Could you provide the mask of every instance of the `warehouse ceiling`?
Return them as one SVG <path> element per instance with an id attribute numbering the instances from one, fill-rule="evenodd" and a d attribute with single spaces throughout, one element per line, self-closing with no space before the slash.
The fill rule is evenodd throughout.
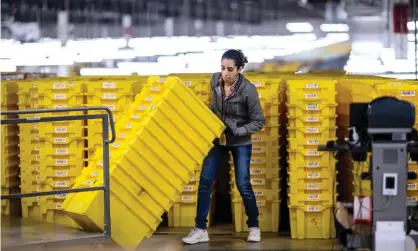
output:
<path id="1" fill-rule="evenodd" d="M 37 22 L 47 24 L 56 23 L 58 10 L 70 9 L 70 23 L 84 23 L 88 22 L 105 23 L 120 23 L 122 14 L 131 14 L 133 18 L 133 24 L 152 23 L 166 17 L 189 17 L 193 19 L 197 18 L 205 20 L 233 20 L 248 23 L 261 23 L 268 20 L 288 19 L 297 17 L 310 18 L 324 18 L 325 0 L 202 0 L 79 0 L 2 0 L 1 11 L 3 21 L 11 19 L 20 22 Z M 346 4 L 348 11 L 353 6 L 358 6 L 352 10 L 367 12 L 380 11 L 382 0 L 347 0 Z M 333 0 L 336 5 L 341 0 Z"/>

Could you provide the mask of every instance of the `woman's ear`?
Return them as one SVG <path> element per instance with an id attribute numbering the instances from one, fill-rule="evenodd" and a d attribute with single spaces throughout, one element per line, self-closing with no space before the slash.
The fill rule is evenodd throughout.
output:
<path id="1" fill-rule="evenodd" d="M 238 73 L 241 73 L 243 69 L 242 65 L 241 67 L 238 68 Z"/>

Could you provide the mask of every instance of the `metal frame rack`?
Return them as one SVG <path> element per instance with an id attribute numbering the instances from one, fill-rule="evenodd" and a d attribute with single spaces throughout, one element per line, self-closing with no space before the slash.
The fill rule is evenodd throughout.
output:
<path id="1" fill-rule="evenodd" d="M 86 188 L 70 189 L 20 194 L 13 194 L 1 196 L 1 200 L 19 199 L 29 197 L 53 195 L 65 193 L 72 193 L 104 190 L 104 230 L 102 234 L 93 233 L 85 233 L 80 230 L 68 229 L 60 234 L 53 234 L 52 237 L 42 237 L 42 233 L 36 237 L 22 237 L 25 230 L 15 230 L 24 226 L 13 225 L 13 221 L 19 225 L 28 225 L 19 220 L 10 220 L 11 226 L 2 227 L 2 249 L 14 249 L 18 247 L 27 247 L 51 245 L 80 244 L 97 244 L 111 241 L 110 195 L 109 168 L 109 144 L 115 142 L 115 129 L 113 116 L 111 110 L 107 107 L 82 107 L 78 108 L 58 109 L 19 110 L 1 112 L 0 116 L 11 115 L 30 114 L 53 113 L 79 111 L 92 111 L 103 110 L 108 114 L 95 114 L 73 115 L 48 117 L 26 118 L 1 119 L 1 124 L 4 125 L 26 123 L 36 123 L 79 120 L 102 119 L 103 153 L 103 162 L 104 186 Z M 37 226 L 46 225 L 51 225 L 45 229 L 59 229 L 52 224 L 38 222 L 32 223 L 37 231 L 43 227 L 36 228 Z M 112 134 L 111 140 L 108 139 L 109 124 Z M 8 231 L 7 227 L 16 228 Z"/>

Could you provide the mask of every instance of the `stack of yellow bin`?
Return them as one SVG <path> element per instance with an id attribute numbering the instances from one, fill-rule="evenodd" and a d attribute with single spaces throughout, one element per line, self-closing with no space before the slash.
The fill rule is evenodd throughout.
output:
<path id="1" fill-rule="evenodd" d="M 211 76 L 208 74 L 175 74 L 175 76 L 181 79 L 187 87 L 189 87 L 193 92 L 202 102 L 208 106 L 209 106 L 211 99 L 211 82 L 210 84 Z"/>
<path id="2" fill-rule="evenodd" d="M 337 116 L 337 125 L 338 127 L 337 136 L 339 140 L 345 140 L 349 137 L 350 117 L 350 103 L 367 103 L 373 100 L 373 98 L 377 97 L 376 89 L 372 81 L 368 79 L 354 78 L 348 77 L 350 78 L 341 78 L 337 80 L 336 88 L 337 92 Z M 348 201 L 354 201 L 354 196 L 363 195 L 370 195 L 371 191 L 371 180 L 361 180 L 361 172 L 368 172 L 369 168 L 369 160 L 363 162 L 353 161 L 351 157 L 351 153 L 348 153 L 341 156 L 338 162 L 339 178 L 340 191 L 342 198 Z"/>
<path id="3" fill-rule="evenodd" d="M 6 195 L 14 193 L 20 193 L 20 180 L 19 176 L 20 172 L 19 167 L 19 145 L 18 128 L 17 124 L 13 124 L 9 125 L 1 125 L 1 159 L 2 157 L 1 166 L 1 194 Z M 18 110 L 17 101 L 18 101 L 17 92 L 18 87 L 16 81 L 4 81 L 1 85 L 1 110 L 3 111 Z M 20 202 L 16 200 L 2 200 L 1 203 L 2 207 L 1 210 L 2 214 L 18 216 L 20 212 Z M 8 119 L 17 118 L 17 116 L 2 116 L 2 119 Z"/>
<path id="4" fill-rule="evenodd" d="M 176 199 L 175 203 L 172 208 L 168 212 L 168 227 L 194 227 L 196 215 L 198 194 L 198 188 L 199 182 L 195 180 L 200 177 L 192 177 L 188 184 L 184 186 L 181 195 Z M 215 203 L 215 187 L 213 184 L 211 194 L 211 205 L 207 219 L 209 224 L 212 225 L 214 221 Z"/>
<path id="5" fill-rule="evenodd" d="M 84 142 L 83 121 L 63 121 L 59 122 L 20 124 L 20 151 L 21 187 L 22 193 L 68 189 L 72 187 L 76 178 L 81 172 L 84 165 L 83 160 Z M 74 82 L 62 79 L 44 79 L 46 80 L 23 81 L 19 82 L 19 110 L 42 109 L 51 109 L 78 107 L 83 106 L 84 96 L 84 83 L 80 81 Z M 53 196 L 32 197 L 22 199 L 22 216 L 71 227 L 79 227 L 72 219 L 62 213 L 61 206 L 67 194 L 60 194 Z M 20 118 L 43 117 L 84 114 L 81 112 L 61 112 L 59 113 L 21 114 Z"/>
<path id="6" fill-rule="evenodd" d="M 416 105 L 417 100 L 415 94 L 417 89 L 415 85 L 409 85 L 405 82 L 400 82 L 396 80 L 356 76 L 350 77 L 346 76 L 337 80 L 337 101 L 338 105 L 337 109 L 338 117 L 337 121 L 338 129 L 338 137 L 341 141 L 348 137 L 350 109 L 350 103 L 368 103 L 377 97 L 386 96 L 391 96 L 410 101 Z M 363 180 L 361 174 L 370 170 L 370 163 L 371 153 L 368 153 L 366 161 L 361 162 L 353 161 L 350 154 L 340 157 L 338 165 L 339 174 L 341 177 L 339 181 L 344 194 L 344 200 L 352 201 L 354 196 L 372 196 L 371 179 Z M 415 190 L 417 190 L 415 183 L 417 181 L 409 181 L 408 189 L 411 200 L 417 196 Z M 416 170 L 417 164 L 411 161 L 408 167 L 412 170 Z"/>
<path id="7" fill-rule="evenodd" d="M 134 95 L 135 81 L 129 78 L 125 79 L 109 78 L 110 79 L 103 78 L 99 79 L 93 79 L 85 84 L 87 89 L 86 94 L 87 98 L 86 102 L 86 106 L 107 106 L 112 112 L 116 123 L 122 116 L 125 110 L 133 103 Z M 96 119 L 87 121 L 88 143 L 88 154 L 89 158 L 93 156 L 96 149 L 102 147 L 102 121 Z M 92 111 L 88 114 L 102 113 L 102 111 Z"/>
<path id="8" fill-rule="evenodd" d="M 196 166 L 195 174 L 186 186 L 184 186 L 183 191 L 174 205 L 168 213 L 168 227 L 191 227 L 195 226 L 195 222 L 199 182 L 202 166 Z M 175 75 L 180 78 L 183 82 L 205 105 L 209 106 L 211 93 L 210 76 L 202 74 L 180 74 L 182 75 Z M 210 226 L 213 222 L 215 209 L 215 181 L 212 186 L 211 197 L 211 209 L 208 215 L 208 220 Z"/>
<path id="9" fill-rule="evenodd" d="M 336 129 L 335 122 L 336 116 L 335 85 L 334 81 L 326 79 L 306 79 L 287 80 L 288 135 L 288 172 L 289 200 L 288 204 L 290 212 L 291 230 L 291 237 L 299 239 L 310 239 L 319 238 L 324 239 L 333 238 L 335 234 L 333 215 L 333 208 L 336 199 L 335 162 L 332 153 L 317 151 L 318 145 L 324 145 L 331 140 L 336 140 Z"/>
<path id="10" fill-rule="evenodd" d="M 279 176 L 280 169 L 279 162 L 279 121 L 280 89 L 281 83 L 280 79 L 270 78 L 258 75 L 251 75 L 246 77 L 256 86 L 264 113 L 266 121 L 265 126 L 261 131 L 252 136 L 252 154 L 250 170 L 250 179 L 256 198 L 259 211 L 259 226 L 261 231 L 266 232 L 278 232 L 279 224 L 279 207 L 280 203 L 279 196 L 280 191 L 279 186 L 280 181 Z M 235 231 L 238 232 L 249 231 L 246 224 L 247 218 L 242 199 L 236 186 L 235 171 L 232 159 L 232 155 L 230 155 L 231 173 L 231 182 L 232 206 L 234 219 Z"/>
<path id="11" fill-rule="evenodd" d="M 157 80 L 150 78 L 149 82 L 137 96 L 133 104 L 119 120 L 116 126 L 116 140 L 111 146 L 112 155 L 110 159 L 110 180 L 112 231 L 113 240 L 126 249 L 135 249 L 142 240 L 151 236 L 162 220 L 162 214 L 170 210 L 182 192 L 183 188 L 194 174 L 195 168 L 201 165 L 206 155 L 212 147 L 213 140 L 218 137 L 225 128 L 222 122 L 177 78 L 167 78 L 163 84 Z M 63 207 L 67 213 L 86 230 L 95 230 L 103 228 L 103 192 L 88 192 L 68 195 Z M 82 187 L 99 186 L 103 184 L 103 170 L 102 149 L 97 149 L 94 156 L 89 165 L 77 179 L 75 187 Z"/>

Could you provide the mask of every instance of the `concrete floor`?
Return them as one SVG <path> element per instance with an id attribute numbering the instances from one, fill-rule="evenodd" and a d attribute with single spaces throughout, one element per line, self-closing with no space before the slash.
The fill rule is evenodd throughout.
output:
<path id="1" fill-rule="evenodd" d="M 336 240 L 293 240 L 287 235 L 281 235 L 273 233 L 262 233 L 262 241 L 259 243 L 247 243 L 246 241 L 247 233 L 235 233 L 222 231 L 223 227 L 219 228 L 215 227 L 213 229 L 209 229 L 210 238 L 210 242 L 196 245 L 185 245 L 181 242 L 181 238 L 186 234 L 189 229 L 177 229 L 163 235 L 160 233 L 155 234 L 152 238 L 144 241 L 139 245 L 138 250 L 159 250 L 187 251 L 208 250 L 214 251 L 217 250 L 259 250 L 302 251 L 325 250 L 329 251 L 334 250 L 343 250 Z"/>
<path id="2" fill-rule="evenodd" d="M 144 240 L 136 250 L 143 251 L 171 251 L 226 250 L 265 250 L 296 251 L 307 250 L 305 251 L 322 250 L 343 250 L 336 240 L 291 240 L 290 236 L 271 233 L 263 233 L 261 243 L 246 243 L 246 233 L 234 233 L 232 225 L 220 226 L 209 228 L 210 242 L 196 245 L 186 245 L 181 242 L 181 238 L 185 236 L 190 229 L 188 228 L 161 228 L 149 239 Z M 26 219 L 14 218 L 10 218 L 2 216 L 1 223 L 2 223 L 1 232 L 2 250 L 9 246 L 7 250 L 20 251 L 37 251 L 52 250 L 73 251 L 90 250 L 117 251 L 124 251 L 114 244 L 98 245 L 84 244 L 77 241 L 69 245 L 63 246 L 60 244 L 55 246 L 47 245 L 43 245 L 35 247 L 25 247 L 17 248 L 12 246 L 26 242 L 37 242 L 41 243 L 45 241 L 58 240 L 66 240 L 74 238 L 81 240 L 87 237 L 91 237 L 95 235 L 59 226 L 48 224 Z"/>

